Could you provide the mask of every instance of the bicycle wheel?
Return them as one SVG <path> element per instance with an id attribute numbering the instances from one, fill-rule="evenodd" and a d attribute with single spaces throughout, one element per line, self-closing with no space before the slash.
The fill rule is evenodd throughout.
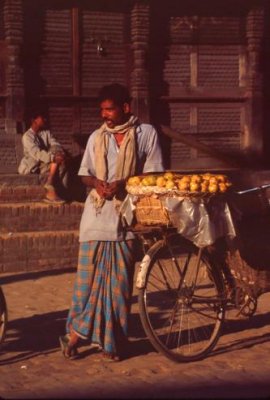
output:
<path id="1" fill-rule="evenodd" d="M 0 286 L 0 345 L 4 340 L 6 331 L 7 321 L 7 310 L 6 303 L 3 291 L 2 290 Z"/>
<path id="2" fill-rule="evenodd" d="M 199 360 L 207 355 L 213 348 L 218 340 L 224 319 L 225 311 L 225 302 L 223 298 L 223 281 L 220 273 L 211 263 L 206 254 L 202 254 L 198 262 L 198 249 L 190 243 L 184 240 L 177 235 L 169 243 L 158 249 L 151 258 L 146 276 L 145 287 L 139 290 L 138 298 L 141 321 L 145 331 L 155 349 L 174 361 L 182 362 Z"/>

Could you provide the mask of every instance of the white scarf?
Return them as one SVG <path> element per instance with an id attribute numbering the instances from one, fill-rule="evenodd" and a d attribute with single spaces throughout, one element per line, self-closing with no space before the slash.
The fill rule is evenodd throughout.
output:
<path id="1" fill-rule="evenodd" d="M 111 134 L 120 132 L 126 134 L 120 146 L 116 165 L 115 180 L 125 179 L 135 174 L 136 164 L 136 142 L 135 138 L 136 128 L 138 122 L 138 118 L 132 115 L 126 123 L 110 129 L 105 122 L 101 127 L 100 127 L 96 137 L 94 146 L 95 158 L 96 177 L 101 180 L 107 181 L 108 177 L 107 158 L 109 139 L 108 131 Z M 92 189 L 89 194 L 90 198 L 98 213 L 105 202 L 105 199 L 101 198 L 95 189 Z M 116 208 L 118 210 L 122 201 L 115 196 L 113 200 Z"/>

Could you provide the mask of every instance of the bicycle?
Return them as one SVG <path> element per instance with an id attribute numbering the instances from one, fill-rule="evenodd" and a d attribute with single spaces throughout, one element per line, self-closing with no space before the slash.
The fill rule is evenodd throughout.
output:
<path id="1" fill-rule="evenodd" d="M 6 331 L 8 318 L 6 301 L 5 298 L 4 293 L 0 285 L 0 345 L 4 342 Z"/>
<path id="2" fill-rule="evenodd" d="M 238 315 L 249 317 L 255 313 L 258 297 L 266 291 L 255 285 L 254 279 L 251 283 L 228 265 L 228 260 L 224 265 L 224 259 L 219 257 L 209 248 L 199 248 L 179 234 L 174 227 L 160 226 L 137 226 L 130 228 L 140 240 L 145 254 L 140 264 L 136 279 L 136 286 L 138 290 L 138 299 L 140 318 L 145 332 L 151 343 L 156 350 L 175 362 L 186 362 L 199 360 L 207 356 L 215 347 L 222 332 L 226 310 L 232 307 L 238 309 Z M 235 193 L 239 195 L 257 190 L 264 191 L 270 184 Z M 247 270 L 248 266 L 244 264 L 242 269 Z M 239 255 L 236 251 L 237 257 L 237 263 L 239 263 Z"/>

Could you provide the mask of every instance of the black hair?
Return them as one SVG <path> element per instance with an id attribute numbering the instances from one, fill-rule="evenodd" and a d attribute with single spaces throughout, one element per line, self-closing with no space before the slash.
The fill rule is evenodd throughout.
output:
<path id="1" fill-rule="evenodd" d="M 48 120 L 48 114 L 46 110 L 42 107 L 35 107 L 35 105 L 32 109 L 32 107 L 25 112 L 25 117 L 24 115 L 25 121 L 29 126 L 31 124 L 33 120 L 40 116 L 46 120 Z"/>
<path id="2" fill-rule="evenodd" d="M 34 120 L 38 117 L 42 117 L 46 122 L 46 126 L 48 127 L 49 126 L 48 119 L 49 121 L 48 114 L 48 113 L 45 107 L 39 106 L 33 106 L 25 111 L 24 118 L 26 124 L 30 126 Z"/>
<path id="3" fill-rule="evenodd" d="M 121 106 L 125 103 L 131 104 L 131 98 L 129 92 L 129 90 L 124 85 L 116 83 L 114 83 L 105 86 L 101 88 L 98 99 L 100 103 L 106 100 L 110 100 L 112 101 L 119 106 Z"/>
<path id="4" fill-rule="evenodd" d="M 33 105 L 35 106 L 30 107 L 25 110 L 24 116 L 25 120 L 30 121 L 35 119 L 40 116 L 46 119 L 48 118 L 48 112 L 46 108 L 41 106 Z"/>
<path id="5" fill-rule="evenodd" d="M 32 110 L 29 114 L 30 121 L 31 120 L 33 120 L 37 118 L 37 117 L 41 117 L 47 119 L 47 112 L 46 112 L 43 110 Z"/>

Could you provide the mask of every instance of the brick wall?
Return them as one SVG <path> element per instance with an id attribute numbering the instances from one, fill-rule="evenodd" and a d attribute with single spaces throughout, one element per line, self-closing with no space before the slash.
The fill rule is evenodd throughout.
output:
<path id="1" fill-rule="evenodd" d="M 81 203 L 77 203 L 65 204 L 61 206 L 49 205 L 45 203 L 39 203 L 30 202 L 28 203 L 10 203 L 2 204 L 0 208 L 0 233 L 15 232 L 40 231 L 60 230 L 67 231 L 73 229 L 78 231 L 80 218 L 82 212 L 83 204 Z"/>
<path id="2" fill-rule="evenodd" d="M 71 267 L 76 267 L 77 263 L 78 247 L 78 231 L 61 231 L 51 231 L 47 232 L 32 232 L 0 235 L 0 272 L 9 272 L 55 269 Z"/>
<path id="3" fill-rule="evenodd" d="M 84 205 L 84 202 L 73 202 L 60 205 L 51 205 L 40 201 L 44 196 L 44 188 L 34 182 L 32 176 L 1 176 L 0 183 L 0 272 L 11 272 L 54 269 L 76 267 L 77 263 L 79 226 L 80 220 Z M 27 179 L 30 181 L 26 184 Z"/>

